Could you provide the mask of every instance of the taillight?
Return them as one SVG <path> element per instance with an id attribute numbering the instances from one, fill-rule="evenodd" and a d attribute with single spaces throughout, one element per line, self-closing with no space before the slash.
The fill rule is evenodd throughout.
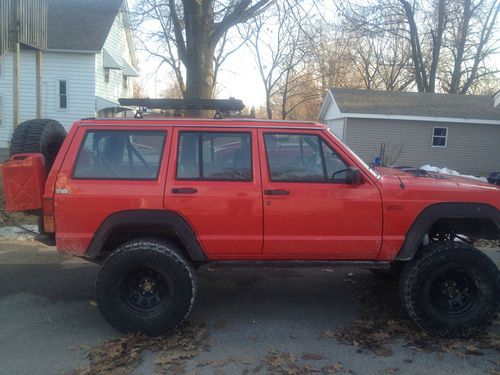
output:
<path id="1" fill-rule="evenodd" d="M 53 233 L 55 232 L 54 215 L 54 199 L 52 198 L 43 198 L 43 222 L 44 232 L 48 232 Z"/>

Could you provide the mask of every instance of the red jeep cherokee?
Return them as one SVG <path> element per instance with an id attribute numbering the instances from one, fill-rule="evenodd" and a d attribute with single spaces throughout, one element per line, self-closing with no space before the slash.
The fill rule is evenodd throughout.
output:
<path id="1" fill-rule="evenodd" d="M 500 187 L 472 180 L 420 171 L 369 167 L 322 125 L 308 122 L 288 122 L 233 119 L 219 120 L 189 119 L 93 119 L 76 121 L 67 136 L 59 124 L 50 120 L 31 120 L 17 127 L 12 140 L 11 158 L 4 166 L 4 185 L 7 209 L 40 214 L 40 239 L 47 243 L 55 243 L 59 251 L 102 263 L 96 286 L 98 306 L 106 319 L 121 331 L 141 331 L 151 335 L 163 333 L 178 325 L 189 313 L 196 295 L 196 268 L 214 263 L 232 266 L 357 266 L 399 277 L 402 304 L 414 322 L 429 333 L 442 336 L 469 336 L 481 330 L 495 318 L 499 303 L 499 270 L 492 261 L 473 246 L 475 239 L 500 239 Z"/>

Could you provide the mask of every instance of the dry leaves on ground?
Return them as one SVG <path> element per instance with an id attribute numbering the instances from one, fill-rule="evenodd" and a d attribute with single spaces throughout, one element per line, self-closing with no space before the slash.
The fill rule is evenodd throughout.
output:
<path id="1" fill-rule="evenodd" d="M 157 366 L 157 373 L 182 373 L 185 361 L 196 356 L 204 348 L 205 340 L 208 336 L 207 330 L 202 324 L 186 323 L 165 336 L 151 337 L 140 334 L 132 334 L 116 339 L 107 341 L 102 344 L 91 349 L 87 355 L 90 362 L 88 366 L 73 371 L 70 375 L 120 375 L 129 374 L 139 363 L 143 354 L 147 350 L 156 353 L 154 362 Z"/>
<path id="2" fill-rule="evenodd" d="M 479 355 L 495 353 L 500 353 L 500 337 L 490 332 L 486 333 L 475 339 L 441 339 L 430 336 L 415 326 L 400 307 L 397 297 L 397 286 L 390 283 L 380 283 L 368 284 L 351 279 L 351 283 L 359 287 L 357 293 L 351 297 L 361 306 L 361 318 L 355 321 L 351 326 L 335 331 L 327 330 L 323 333 L 322 338 L 334 337 L 340 342 L 358 347 L 362 351 L 369 351 L 381 356 L 387 356 L 392 355 L 391 345 L 402 339 L 405 346 L 414 350 L 423 352 L 453 353 L 462 358 L 472 355 Z"/>
<path id="3" fill-rule="evenodd" d="M 474 243 L 475 248 L 476 247 L 493 248 L 500 248 L 500 240 L 479 240 Z"/>
<path id="4" fill-rule="evenodd" d="M 253 373 L 260 373 L 263 368 L 267 374 L 294 375 L 319 374 L 352 374 L 352 371 L 344 368 L 342 364 L 338 362 L 321 367 L 300 363 L 297 357 L 293 354 L 276 350 L 269 350 L 267 355 L 261 361 L 261 365 L 253 369 Z M 305 352 L 300 358 L 305 361 L 310 360 L 317 361 L 324 360 L 323 356 L 318 354 Z"/>

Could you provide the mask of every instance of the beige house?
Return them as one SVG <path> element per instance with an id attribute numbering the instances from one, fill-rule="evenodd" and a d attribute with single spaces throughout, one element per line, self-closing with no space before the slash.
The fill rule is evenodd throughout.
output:
<path id="1" fill-rule="evenodd" d="M 333 133 L 369 164 L 382 155 L 385 164 L 392 165 L 420 167 L 425 164 L 457 170 L 462 173 L 485 176 L 494 171 L 500 171 L 500 93 L 493 96 L 484 96 L 420 93 L 372 91 L 355 89 L 330 89 L 320 110 L 319 120 L 325 123 Z"/>

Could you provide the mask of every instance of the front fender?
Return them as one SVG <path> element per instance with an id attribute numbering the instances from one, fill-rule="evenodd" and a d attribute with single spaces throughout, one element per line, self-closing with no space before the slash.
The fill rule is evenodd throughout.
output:
<path id="1" fill-rule="evenodd" d="M 395 259 L 396 260 L 403 261 L 412 259 L 420 246 L 424 237 L 429 231 L 432 225 L 439 219 L 487 219 L 492 220 L 496 225 L 500 229 L 500 211 L 491 205 L 478 203 L 438 203 L 427 207 L 422 211 L 413 223 L 407 233 L 403 244 Z"/>

